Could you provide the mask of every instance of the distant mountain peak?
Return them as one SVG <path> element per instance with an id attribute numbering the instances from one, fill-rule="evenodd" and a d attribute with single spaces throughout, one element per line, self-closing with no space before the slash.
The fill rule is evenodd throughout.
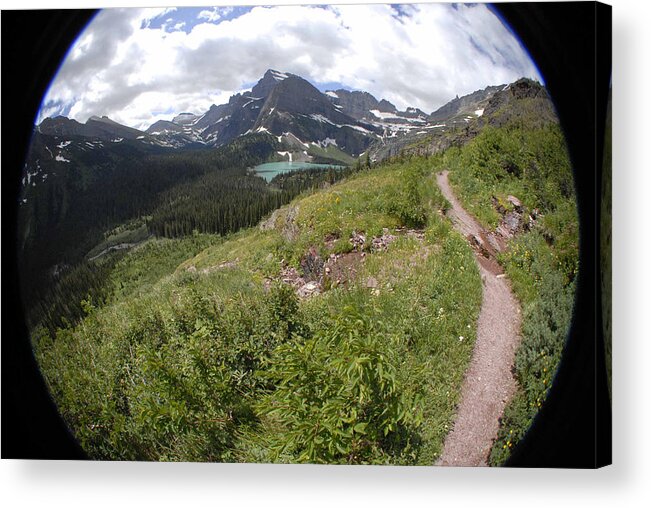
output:
<path id="1" fill-rule="evenodd" d="M 196 122 L 200 115 L 197 115 L 193 113 L 187 112 L 180 113 L 172 119 L 172 122 L 181 125 L 188 125 Z"/>
<path id="2" fill-rule="evenodd" d="M 276 86 L 278 84 L 288 78 L 294 76 L 293 74 L 285 73 L 272 69 L 268 69 L 263 76 L 252 89 L 249 96 L 260 98 L 266 98 Z"/>
<path id="3" fill-rule="evenodd" d="M 96 122 L 104 124 L 104 125 L 121 129 L 128 129 L 137 130 L 119 123 L 113 120 L 105 115 L 99 116 L 93 115 L 87 120 L 86 125 L 92 124 L 92 122 Z"/>

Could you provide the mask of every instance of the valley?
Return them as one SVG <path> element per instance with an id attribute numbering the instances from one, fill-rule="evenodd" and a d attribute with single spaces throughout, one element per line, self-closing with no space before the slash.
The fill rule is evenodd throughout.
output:
<path id="1" fill-rule="evenodd" d="M 184 113 L 140 131 L 97 116 L 83 124 L 62 117 L 44 120 L 37 128 L 26 166 L 20 218 L 23 285 L 34 352 L 63 418 L 91 459 L 364 464 L 433 464 L 440 460 L 461 408 L 462 388 L 478 341 L 484 264 L 490 263 L 521 307 L 520 344 L 505 371 L 512 388 L 491 420 L 494 431 L 482 452 L 484 464 L 503 465 L 541 408 L 562 353 L 578 266 L 578 230 L 571 168 L 560 127 L 544 87 L 529 80 L 491 87 L 457 99 L 431 114 L 410 107 L 404 111 L 363 91 L 319 90 L 297 75 L 270 70 L 250 89 L 201 114 Z M 455 200 L 441 193 L 436 177 L 444 172 L 457 200 L 486 233 L 474 243 L 453 227 Z M 301 161 L 312 166 L 281 173 L 260 173 L 261 164 L 284 168 Z"/>

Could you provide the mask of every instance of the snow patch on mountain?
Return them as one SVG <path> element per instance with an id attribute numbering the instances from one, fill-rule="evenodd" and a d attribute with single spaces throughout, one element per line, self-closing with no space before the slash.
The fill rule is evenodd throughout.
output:
<path id="1" fill-rule="evenodd" d="M 369 130 L 360 126 L 356 125 L 353 125 L 347 124 L 342 126 L 340 125 L 337 126 L 342 127 L 348 127 L 361 132 L 368 134 L 373 134 Z"/>
<path id="2" fill-rule="evenodd" d="M 395 114 L 391 113 L 382 112 L 376 109 L 372 110 L 370 110 L 370 113 L 374 115 L 376 117 L 380 119 L 382 119 L 393 118 L 391 119 L 397 118 Z"/>
<path id="3" fill-rule="evenodd" d="M 316 146 L 320 146 L 319 147 L 325 148 L 330 145 L 337 146 L 338 146 L 337 143 L 336 139 L 331 139 L 333 138 L 326 137 L 325 139 L 317 141 L 318 142 L 312 143 Z"/>
<path id="4" fill-rule="evenodd" d="M 286 74 L 278 71 L 272 70 L 270 70 L 272 77 L 277 81 L 281 81 L 288 78 L 289 76 Z"/>
<path id="5" fill-rule="evenodd" d="M 250 97 L 250 100 L 244 104 L 243 103 L 242 107 L 246 107 L 255 101 L 261 100 L 261 98 L 258 98 Z"/>
<path id="6" fill-rule="evenodd" d="M 337 127 L 341 127 L 341 125 L 336 124 L 327 118 L 320 114 L 310 114 L 309 116 L 313 119 L 322 123 L 326 123 L 337 126 Z"/>

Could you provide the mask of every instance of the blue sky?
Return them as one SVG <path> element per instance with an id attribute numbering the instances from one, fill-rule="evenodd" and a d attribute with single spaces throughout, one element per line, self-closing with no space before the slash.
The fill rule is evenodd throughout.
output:
<path id="1" fill-rule="evenodd" d="M 225 103 L 232 94 L 248 89 L 270 68 L 301 75 L 322 90 L 340 88 L 364 90 L 392 102 L 401 110 L 411 105 L 429 113 L 453 98 L 492 85 L 511 82 L 523 76 L 541 80 L 526 51 L 505 25 L 483 4 L 434 4 L 298 5 L 275 6 L 106 9 L 98 14 L 76 41 L 45 98 L 39 118 L 63 114 L 84 123 L 91 115 L 106 115 L 119 122 L 139 128 L 146 128 L 159 119 L 170 119 L 180 112 L 204 113 L 212 104 Z"/>
<path id="2" fill-rule="evenodd" d="M 162 29 L 166 31 L 182 31 L 189 34 L 195 26 L 207 22 L 217 25 L 223 22 L 237 18 L 251 11 L 252 6 L 236 6 L 230 7 L 218 6 L 216 7 L 193 7 L 175 8 L 171 11 L 165 12 L 150 20 L 146 20 L 141 24 L 141 28 Z"/>

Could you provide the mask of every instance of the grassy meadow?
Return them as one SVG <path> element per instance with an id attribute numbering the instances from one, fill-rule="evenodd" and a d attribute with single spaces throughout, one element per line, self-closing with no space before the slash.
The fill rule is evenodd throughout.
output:
<path id="1" fill-rule="evenodd" d="M 35 334 L 35 350 L 52 393 L 66 421 L 89 455 L 97 459 L 398 464 L 433 464 L 453 419 L 462 379 L 472 351 L 481 299 L 481 280 L 470 248 L 438 211 L 446 205 L 436 186 L 433 166 L 424 158 L 366 170 L 316 193 L 298 199 L 273 214 L 261 227 L 251 228 L 223 238 L 204 235 L 178 240 L 151 240 L 122 256 L 110 275 L 111 294 L 101 306 L 84 300 L 85 317 L 75 325 L 59 328 L 53 336 L 42 329 Z M 317 293 L 300 299 L 293 285 L 282 280 L 290 275 L 319 286 Z M 194 256 L 192 249 L 199 241 L 209 245 Z"/>

